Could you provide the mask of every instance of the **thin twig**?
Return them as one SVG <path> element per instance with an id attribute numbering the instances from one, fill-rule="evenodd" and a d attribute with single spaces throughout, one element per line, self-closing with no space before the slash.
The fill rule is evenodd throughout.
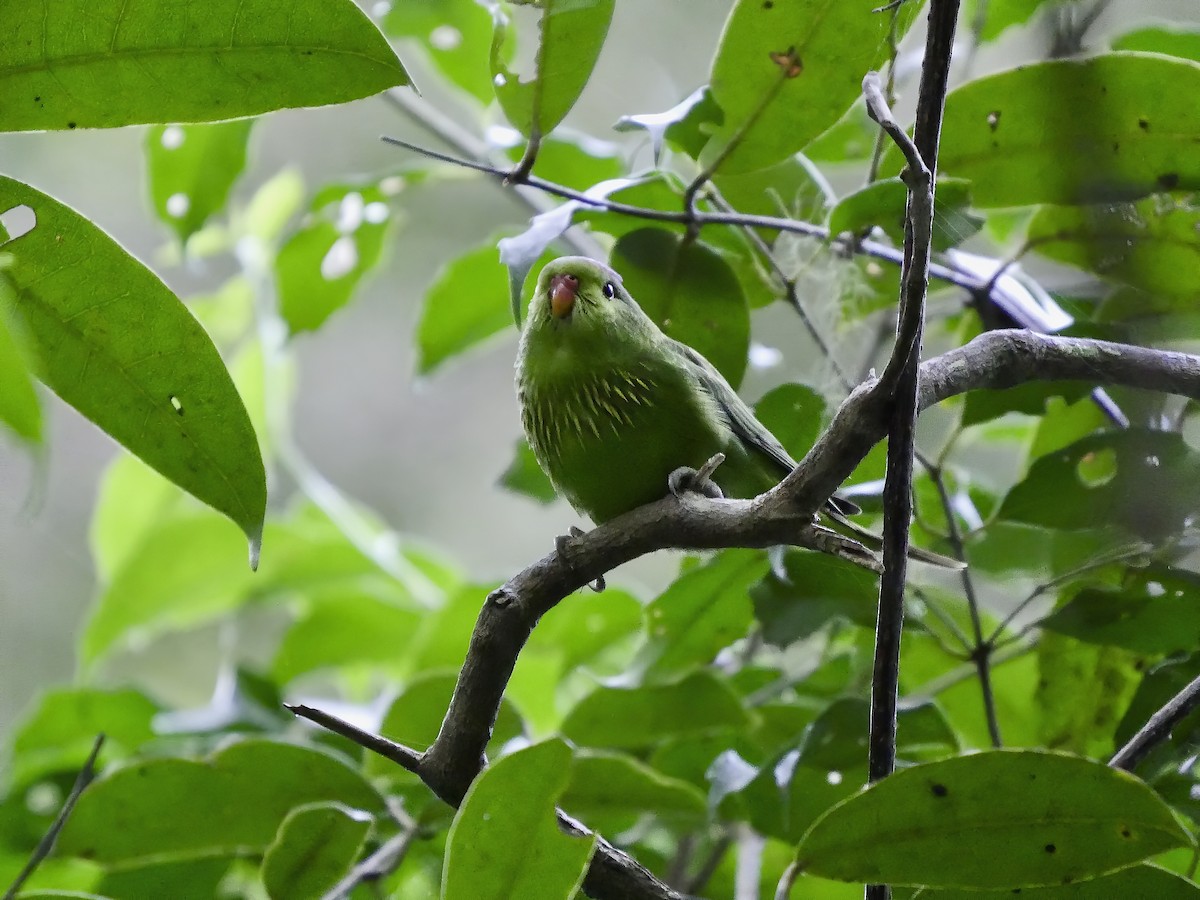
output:
<path id="1" fill-rule="evenodd" d="M 408 747 L 360 728 L 338 717 L 321 710 L 302 704 L 284 704 L 287 709 L 297 716 L 312 722 L 355 743 L 417 775 L 421 774 L 422 755 Z"/>
<path id="2" fill-rule="evenodd" d="M 895 248 L 873 241 L 846 242 L 831 236 L 828 229 L 816 224 L 788 218 L 740 213 L 704 212 L 669 211 L 643 207 L 594 196 L 530 174 L 515 185 L 526 185 L 548 194 L 614 213 L 644 220 L 699 227 L 712 225 L 759 228 L 803 235 L 827 241 L 840 252 L 860 253 L 898 265 L 903 261 L 903 254 Z M 492 176 L 503 183 L 513 174 L 509 169 L 423 147 L 395 137 L 383 136 L 381 140 L 429 158 L 456 165 Z M 973 293 L 983 291 L 984 283 L 975 277 L 944 265 L 930 264 L 930 276 Z"/>
<path id="3" fill-rule="evenodd" d="M 714 842 L 709 852 L 704 859 L 693 876 L 685 882 L 683 890 L 687 895 L 696 895 L 702 892 L 720 865 L 729 849 L 734 843 L 734 836 L 727 832 Z"/>
<path id="4" fill-rule="evenodd" d="M 386 876 L 398 868 L 419 833 L 419 828 L 415 822 L 411 824 L 383 843 L 369 856 L 350 870 L 346 875 L 321 897 L 321 900 L 344 900 L 358 884 L 375 881 Z"/>
<path id="5" fill-rule="evenodd" d="M 1200 675 L 1189 683 L 1161 708 L 1153 714 L 1147 722 L 1109 761 L 1110 766 L 1131 772 L 1154 747 L 1168 738 L 1172 729 L 1200 704 Z"/>
<path id="6" fill-rule="evenodd" d="M 3 896 L 3 900 L 13 900 L 26 882 L 34 873 L 43 860 L 52 852 L 58 836 L 66 824 L 81 794 L 94 778 L 96 762 L 106 736 L 101 732 L 95 739 L 92 747 L 57 815 L 35 848 L 29 859 L 18 874 Z"/>

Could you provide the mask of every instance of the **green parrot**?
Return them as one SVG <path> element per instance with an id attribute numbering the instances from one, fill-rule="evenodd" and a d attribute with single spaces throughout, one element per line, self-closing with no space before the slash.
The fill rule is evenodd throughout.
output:
<path id="1" fill-rule="evenodd" d="M 586 257 L 561 257 L 544 266 L 531 302 L 516 361 L 516 382 L 524 432 L 537 460 L 555 487 L 573 506 L 599 524 L 665 495 L 667 491 L 698 490 L 711 495 L 751 499 L 774 486 L 797 465 L 781 444 L 755 416 L 715 367 L 697 351 L 665 335 L 625 289 L 618 273 Z M 835 494 L 821 512 L 872 549 L 879 549 L 879 538 L 845 518 L 860 511 L 853 503 Z M 960 562 L 914 547 L 910 557 L 949 568 L 962 568 Z M 708 483 L 697 482 L 696 473 L 717 452 L 726 457 Z"/>

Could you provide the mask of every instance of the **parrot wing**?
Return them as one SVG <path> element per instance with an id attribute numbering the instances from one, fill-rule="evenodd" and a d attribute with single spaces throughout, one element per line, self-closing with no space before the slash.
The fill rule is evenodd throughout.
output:
<path id="1" fill-rule="evenodd" d="M 781 478 L 792 471 L 797 463 L 778 440 L 757 418 L 724 377 L 704 356 L 687 345 L 668 338 L 670 349 L 696 376 L 721 409 L 735 434 L 746 446 L 778 470 Z M 845 516 L 862 512 L 858 506 L 835 494 L 827 503 L 828 510 Z"/>

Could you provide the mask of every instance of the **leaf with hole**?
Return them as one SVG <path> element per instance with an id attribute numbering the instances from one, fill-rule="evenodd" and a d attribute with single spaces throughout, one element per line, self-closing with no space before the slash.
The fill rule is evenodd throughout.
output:
<path id="1" fill-rule="evenodd" d="M 156 276 L 86 218 L 27 185 L 0 176 L 0 211 L 26 206 L 37 220 L 31 229 L 2 246 L 13 258 L 4 275 L 16 291 L 0 296 L 6 315 L 18 315 L 39 365 L 36 373 L 53 391 L 164 476 L 235 521 L 250 539 L 252 563 L 256 563 L 266 504 L 265 472 L 258 443 L 244 406 L 212 341 L 182 304 Z"/>

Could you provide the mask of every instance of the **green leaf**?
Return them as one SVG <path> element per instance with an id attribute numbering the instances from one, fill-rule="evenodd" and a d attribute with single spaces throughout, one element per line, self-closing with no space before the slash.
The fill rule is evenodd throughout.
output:
<path id="1" fill-rule="evenodd" d="M 20 182 L 0 177 L 0 211 L 24 205 L 33 211 L 37 225 L 3 247 L 14 259 L 5 272 L 16 289 L 15 311 L 26 322 L 32 349 L 40 362 L 39 377 L 56 393 L 160 473 L 237 523 L 250 539 L 252 563 L 256 563 L 266 503 L 265 473 L 258 444 L 244 407 L 211 340 L 166 286 L 151 272 L 92 223 L 64 205 Z M 0 304 L 11 305 L 12 299 L 0 296 Z"/>
<path id="2" fill-rule="evenodd" d="M 705 797 L 699 789 L 684 781 L 664 776 L 631 756 L 609 752 L 586 751 L 576 754 L 569 785 L 561 797 L 561 805 L 572 815 L 577 815 L 594 830 L 615 834 L 620 833 L 633 826 L 642 814 L 651 814 L 662 824 L 682 828 L 698 828 L 704 825 L 706 814 Z"/>
<path id="3" fill-rule="evenodd" d="M 635 665 L 647 683 L 660 682 L 711 662 L 720 651 L 745 635 L 754 620 L 748 590 L 767 572 L 768 562 L 762 551 L 732 550 L 721 553 L 705 564 L 683 574 L 646 607 L 646 629 L 648 640 Z"/>
<path id="4" fill-rule="evenodd" d="M 702 86 L 671 108 L 661 113 L 638 114 L 621 116 L 613 127 L 616 132 L 643 130 L 650 136 L 655 167 L 660 165 L 664 142 L 669 136 L 673 144 L 679 146 L 693 158 L 698 156 L 708 137 L 699 130 L 699 122 L 710 121 L 720 115 L 719 109 L 713 101 L 708 86 Z"/>
<path id="5" fill-rule="evenodd" d="M 255 575 L 241 563 L 237 535 L 223 519 L 201 512 L 160 523 L 124 561 L 94 605 L 81 634 L 79 652 L 82 665 L 90 665 L 119 642 L 137 637 L 143 639 L 170 629 L 187 627 L 234 608 L 245 600 Z"/>
<path id="6" fill-rule="evenodd" d="M 417 39 L 431 61 L 451 83 L 462 89 L 485 105 L 493 99 L 492 75 L 488 65 L 488 55 L 492 37 L 492 17 L 486 8 L 473 0 L 405 0 L 389 5 L 381 23 L 384 30 L 391 37 L 409 37 Z"/>
<path id="7" fill-rule="evenodd" d="M 403 608 L 387 592 L 369 584 L 330 588 L 317 592 L 309 598 L 309 607 L 285 633 L 272 663 L 273 678 L 280 684 L 286 684 L 302 674 L 329 667 L 379 667 L 394 663 L 416 630 L 422 614 L 413 609 Z"/>
<path id="8" fill-rule="evenodd" d="M 616 145 L 598 139 L 587 134 L 562 133 L 542 139 L 532 174 L 552 182 L 585 191 L 593 186 L 611 179 L 618 179 L 626 173 L 626 166 Z M 507 149 L 506 154 L 515 165 L 522 157 L 524 148 L 520 143 Z"/>
<path id="9" fill-rule="evenodd" d="M 223 856 L 211 858 L 153 861 L 139 865 L 107 871 L 96 887 L 97 892 L 114 900 L 128 900 L 169 895 L 172 900 L 209 900 L 220 895 L 220 885 L 230 869 L 230 858 Z"/>
<path id="10" fill-rule="evenodd" d="M 1095 646 L 1054 633 L 1053 629 L 1042 635 L 1037 645 L 1039 678 L 1035 701 L 1040 717 L 1039 727 L 1040 743 L 1043 748 L 1066 751 L 1093 758 L 1110 756 L 1114 751 L 1114 731 L 1138 684 L 1145 661 L 1132 653 L 1116 647 Z M 1080 691 L 1080 684 L 1101 685 L 1102 689 L 1094 691 Z"/>
<path id="11" fill-rule="evenodd" d="M 878 577 L 862 568 L 824 554 L 789 549 L 784 558 L 784 579 L 773 571 L 749 591 L 756 619 L 761 623 L 763 640 L 771 644 L 784 648 L 815 633 L 832 621 L 838 619 L 846 620 L 868 628 L 873 627 L 878 593 Z"/>
<path id="12" fill-rule="evenodd" d="M 797 848 L 797 861 L 806 872 L 848 881 L 999 890 L 1055 885 L 1092 878 L 1121 869 L 1170 848 L 1191 845 L 1191 840 L 1165 804 L 1144 784 L 1123 772 L 1089 760 L 1034 751 L 992 751 L 914 766 L 897 772 L 835 807 L 813 825 Z M 987 853 L 963 853 L 964 846 L 987 847 Z"/>
<path id="13" fill-rule="evenodd" d="M 735 388 L 740 382 L 746 366 L 749 343 L 749 308 L 737 276 L 722 257 L 705 245 L 663 229 L 645 228 L 623 235 L 612 250 L 610 265 L 621 274 L 625 286 L 643 309 L 667 335 L 688 345 L 703 354 Z"/>
<path id="14" fill-rule="evenodd" d="M 6 32 L 10 37 L 0 51 L 0 94 L 8 100 L 0 110 L 0 131 L 55 130 L 172 122 L 208 122 L 249 116 L 275 109 L 307 107 L 352 101 L 409 81 L 393 51 L 364 13 L 347 0 L 297 0 L 283 5 L 272 0 L 209 0 L 201 12 L 190 4 L 165 6 L 156 0 L 137 0 L 100 6 L 81 0 L 61 0 L 50 5 L 12 4 L 6 6 Z"/>
<path id="15" fill-rule="evenodd" d="M 1123 431 L 1090 436 L 1036 459 L 1026 476 L 1005 498 L 998 515 L 1005 519 L 1062 529 L 1093 528 L 1102 525 L 1119 525 L 1153 543 L 1184 528 L 1200 502 L 1200 456 L 1188 447 L 1179 434 L 1131 428 Z"/>
<path id="16" fill-rule="evenodd" d="M 291 810 L 284 819 L 274 840 L 267 848 L 262 863 L 263 882 L 272 900 L 302 900 L 321 897 L 341 880 L 353 865 L 364 845 L 373 818 L 363 811 L 349 808 L 339 803 L 326 801 L 302 806 Z"/>
<path id="17" fill-rule="evenodd" d="M 418 375 L 427 375 L 448 360 L 508 328 L 511 321 L 509 306 L 505 302 L 506 272 L 498 254 L 495 241 L 490 239 L 485 244 L 460 256 L 441 269 L 425 296 L 416 335 Z"/>
<path id="18" fill-rule="evenodd" d="M 1089 643 L 1128 649 L 1136 653 L 1161 654 L 1193 650 L 1200 639 L 1200 575 L 1181 569 L 1157 565 L 1140 570 L 1130 570 L 1119 589 L 1083 588 L 1066 604 L 1041 621 L 1042 627 Z"/>
<path id="19" fill-rule="evenodd" d="M 832 234 L 865 234 L 874 226 L 881 228 L 896 245 L 903 245 L 908 187 L 897 177 L 879 180 L 842 198 L 830 213 L 828 226 Z M 962 179 L 939 179 L 936 186 L 933 246 L 935 250 L 944 250 L 958 245 L 978 232 L 983 224 L 983 219 L 970 213 L 970 184 Z"/>
<path id="20" fill-rule="evenodd" d="M 386 179 L 378 184 L 329 186 L 317 193 L 310 206 L 310 211 L 300 229 L 287 240 L 276 257 L 275 270 L 281 312 L 292 333 L 318 329 L 328 317 L 346 304 L 364 277 L 379 262 L 393 215 L 388 199 L 403 183 L 397 179 Z"/>
<path id="21" fill-rule="evenodd" d="M 842 0 L 738 0 L 727 21 L 714 62 L 710 80 L 713 97 L 724 113 L 724 121 L 703 153 L 701 162 L 710 165 L 718 161 L 723 173 L 743 172 L 768 166 L 794 154 L 836 122 L 861 95 L 862 73 L 879 68 L 887 58 L 891 17 L 874 12 L 870 3 L 849 3 Z M 905 4 L 899 8 L 896 29 L 897 40 L 901 39 L 916 16 L 919 4 Z"/>
<path id="22" fill-rule="evenodd" d="M 1114 746 L 1124 746 L 1150 719 L 1161 708 L 1200 674 L 1200 654 L 1191 653 L 1181 658 L 1171 658 L 1151 667 L 1137 687 L 1114 733 Z M 1142 771 L 1153 771 L 1160 760 L 1177 758 L 1184 754 L 1191 754 L 1200 734 L 1200 710 L 1194 710 L 1173 726 L 1169 738 L 1153 750 L 1146 761 L 1138 768 Z"/>
<path id="23" fill-rule="evenodd" d="M 601 594 L 586 592 L 573 595 L 565 602 L 558 604 L 540 620 L 523 653 L 550 653 L 561 654 L 565 671 L 572 671 L 592 661 L 614 644 L 638 633 L 643 620 L 643 604 L 631 594 L 610 586 Z"/>
<path id="24" fill-rule="evenodd" d="M 1038 888 L 1025 888 L 1020 891 L 1020 900 L 1112 900 L 1116 898 L 1153 898 L 1157 900 L 1194 900 L 1200 896 L 1200 887 L 1181 876 L 1150 864 L 1141 864 L 1107 876 L 1075 884 Z M 914 896 L 914 900 L 981 900 L 977 891 L 925 889 Z"/>
<path id="25" fill-rule="evenodd" d="M 794 458 L 799 459 L 811 448 L 819 433 L 826 408 L 825 400 L 817 391 L 806 385 L 795 383 L 786 383 L 767 392 L 754 406 L 755 415 L 768 429 Z"/>
<path id="26" fill-rule="evenodd" d="M 23 784 L 54 773 L 78 770 L 87 758 L 99 733 L 107 737 L 101 754 L 101 766 L 112 759 L 131 753 L 153 737 L 151 722 L 158 710 L 157 705 L 144 695 L 131 689 L 68 688 L 60 687 L 47 690 L 12 732 L 10 750 L 12 755 L 8 776 L 11 784 Z"/>
<path id="27" fill-rule="evenodd" d="M 270 844 L 286 814 L 295 807 L 319 801 L 336 801 L 356 809 L 382 813 L 384 805 L 379 795 L 360 774 L 332 755 L 307 747 L 263 740 L 238 740 L 203 761 L 175 758 L 152 759 L 116 770 L 96 781 L 81 797 L 59 840 L 58 851 L 108 864 L 124 864 L 165 855 L 190 856 L 260 853 Z"/>
<path id="28" fill-rule="evenodd" d="M 549 504 L 557 498 L 557 493 L 552 483 L 540 467 L 527 441 L 522 437 L 516 442 L 514 458 L 500 478 L 500 484 L 513 492 L 524 495 L 542 504 Z"/>
<path id="29" fill-rule="evenodd" d="M 1028 22 L 1039 9 L 1044 6 L 1050 7 L 1062 4 L 1063 0 L 987 0 L 984 12 L 983 26 L 979 33 L 980 42 L 989 42 L 994 40 L 1010 27 Z"/>
<path id="30" fill-rule="evenodd" d="M 642 687 L 599 687 L 576 704 L 563 723 L 562 734 L 581 745 L 618 748 L 633 748 L 649 746 L 675 736 L 702 734 L 724 728 L 745 726 L 748 721 L 747 713 L 730 687 L 709 670 L 701 670 L 674 684 Z"/>
<path id="31" fill-rule="evenodd" d="M 524 134 L 548 134 L 568 113 L 587 83 L 604 42 L 613 13 L 615 0 L 543 0 L 539 21 L 539 45 L 536 57 L 536 70 L 532 79 L 524 80 L 508 67 L 514 28 L 507 18 L 498 19 L 492 47 L 491 65 L 496 97 L 508 120 Z"/>
<path id="32" fill-rule="evenodd" d="M 1079 382 L 1056 382 L 1030 381 L 1015 387 L 999 390 L 973 390 L 967 394 L 960 421 L 963 428 L 990 421 L 1008 413 L 1017 412 L 1031 416 L 1042 416 L 1046 411 L 1048 399 L 1052 397 L 1064 397 L 1068 403 L 1074 403 L 1089 394 L 1089 386 Z"/>
<path id="33" fill-rule="evenodd" d="M 1138 51 L 1158 53 L 1200 62 L 1200 30 L 1192 29 L 1175 24 L 1151 26 L 1133 30 L 1113 40 L 1113 50 Z"/>
<path id="34" fill-rule="evenodd" d="M 150 197 L 158 218 L 174 230 L 183 245 L 214 214 L 224 207 L 232 187 L 245 166 L 247 145 L 253 119 L 212 124 L 156 126 L 148 130 L 145 141 Z"/>
<path id="35" fill-rule="evenodd" d="M 1137 287 L 1153 295 L 1159 304 L 1162 298 L 1192 299 L 1200 293 L 1200 209 L 1186 200 L 1175 202 L 1167 198 L 1155 198 L 1139 202 L 1069 207 L 1042 206 L 1027 227 L 1026 244 L 1042 255 L 1096 274 L 1105 279 Z"/>
<path id="36" fill-rule="evenodd" d="M 7 426 L 15 435 L 31 444 L 39 444 L 42 439 L 42 414 L 41 405 L 27 366 L 25 349 L 14 332 L 12 326 L 21 327 L 18 321 L 7 321 L 3 314 L 5 306 L 11 303 L 11 289 L 4 280 L 4 266 L 0 261 L 0 422 Z M 0 226 L 0 238 L 5 236 Z"/>
<path id="37" fill-rule="evenodd" d="M 127 453 L 120 453 L 106 469 L 101 479 L 89 532 L 89 543 L 98 580 L 107 583 L 137 549 L 169 511 L 179 506 L 184 495 L 179 488 L 162 478 L 137 457 Z"/>
<path id="38" fill-rule="evenodd" d="M 445 900 L 503 900 L 518 897 L 528 900 L 568 900 L 581 885 L 596 841 L 593 834 L 583 838 L 564 835 L 555 819 L 554 808 L 572 776 L 571 749 L 557 738 L 502 758 L 474 781 L 454 819 L 448 839 L 441 897 Z"/>
<path id="39" fill-rule="evenodd" d="M 1077 59 L 1041 62 L 969 81 L 947 96 L 939 170 L 973 181 L 973 203 L 983 207 L 1046 203 L 1074 204 L 1138 198 L 1157 191 L 1200 188 L 1200 156 L 1190 151 L 1200 136 L 1200 109 L 1189 99 L 1200 91 L 1200 64 L 1147 54 L 1122 52 Z M 900 153 L 889 149 L 883 169 L 890 175 L 901 167 Z M 1047 116 L 1053 116 L 1054 128 L 1046 128 Z"/>

